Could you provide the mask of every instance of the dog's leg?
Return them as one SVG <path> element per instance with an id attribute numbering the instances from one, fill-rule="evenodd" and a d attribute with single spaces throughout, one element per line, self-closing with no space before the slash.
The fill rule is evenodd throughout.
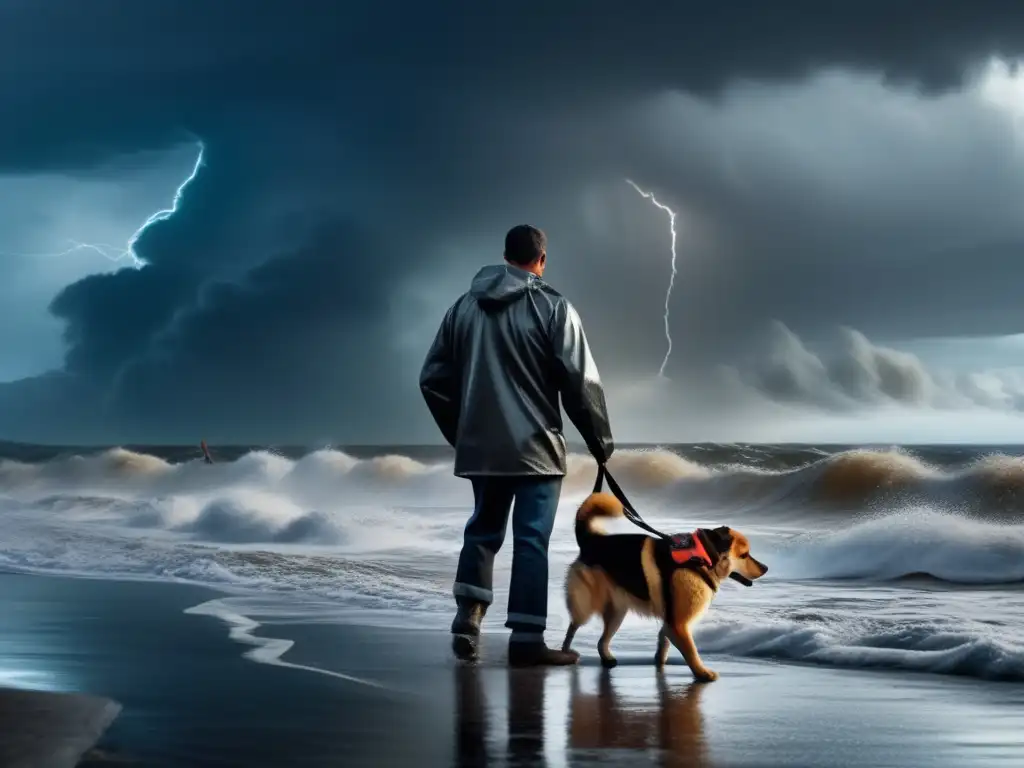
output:
<path id="1" fill-rule="evenodd" d="M 669 650 L 670 650 L 669 630 L 663 626 L 659 632 L 654 662 L 655 666 L 660 667 L 664 667 L 667 662 Z"/>
<path id="2" fill-rule="evenodd" d="M 569 652 L 577 630 L 587 623 L 595 611 L 594 606 L 595 597 L 592 593 L 589 585 L 586 567 L 576 561 L 570 567 L 566 578 L 565 591 L 566 606 L 570 617 L 570 625 L 567 631 L 562 647 L 562 652 Z"/>
<path id="3" fill-rule="evenodd" d="M 617 665 L 617 661 L 610 651 L 610 644 L 611 640 L 620 627 L 627 613 L 626 609 L 618 606 L 610 601 L 603 611 L 604 629 L 598 644 L 598 649 L 602 664 L 606 668 L 611 668 Z"/>
<path id="4" fill-rule="evenodd" d="M 669 635 L 672 644 L 680 651 L 694 676 L 696 680 L 703 682 L 710 682 L 715 680 L 719 677 L 714 671 L 704 666 L 699 654 L 688 624 L 679 623 Z"/>
<path id="5" fill-rule="evenodd" d="M 574 622 L 571 622 L 568 628 L 562 647 L 562 652 L 569 652 L 575 635 L 581 625 Z"/>

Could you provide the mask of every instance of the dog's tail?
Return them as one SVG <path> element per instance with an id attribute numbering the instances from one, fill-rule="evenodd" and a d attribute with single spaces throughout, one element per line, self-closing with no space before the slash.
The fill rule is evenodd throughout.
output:
<path id="1" fill-rule="evenodd" d="M 603 531 L 599 525 L 595 526 L 595 522 L 600 518 L 615 518 L 624 516 L 623 505 L 616 497 L 608 493 L 593 493 L 584 500 L 577 511 L 575 522 L 575 532 L 578 545 L 582 546 L 585 539 L 595 535 L 603 535 Z"/>

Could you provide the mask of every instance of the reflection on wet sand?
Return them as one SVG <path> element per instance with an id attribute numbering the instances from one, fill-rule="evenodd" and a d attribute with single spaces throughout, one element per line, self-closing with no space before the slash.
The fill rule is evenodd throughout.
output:
<path id="1" fill-rule="evenodd" d="M 488 735 L 487 702 L 483 692 L 478 668 L 474 665 L 456 665 L 455 670 L 456 728 L 455 765 L 459 768 L 473 768 L 488 765 Z"/>
<path id="2" fill-rule="evenodd" d="M 512 670 L 508 671 L 508 724 L 507 759 L 513 765 L 545 765 L 544 746 L 544 700 L 545 670 Z M 487 699 L 483 690 L 480 670 L 474 665 L 460 665 L 455 668 L 456 680 L 456 765 L 460 768 L 479 768 L 488 764 L 488 760 L 499 757 L 490 748 L 494 741 L 489 738 L 489 730 Z"/>
<path id="3" fill-rule="evenodd" d="M 610 671 L 602 670 L 596 695 L 581 691 L 578 674 L 572 680 L 569 719 L 569 747 L 576 750 L 658 750 L 660 757 L 658 764 L 665 766 L 684 766 L 696 768 L 711 768 L 704 733 L 704 723 L 700 708 L 700 698 L 707 685 L 699 683 L 691 683 L 682 687 L 670 685 L 662 671 L 656 673 L 658 695 L 656 699 L 631 703 L 623 702 L 617 694 Z"/>
<path id="4" fill-rule="evenodd" d="M 596 694 L 583 691 L 579 681 L 583 671 L 573 671 L 566 710 L 545 706 L 545 672 L 541 670 L 509 670 L 507 712 L 508 727 L 506 755 L 499 754 L 500 739 L 492 732 L 488 718 L 488 702 L 483 690 L 482 671 L 474 665 L 456 666 L 456 767 L 476 768 L 506 759 L 510 765 L 548 765 L 545 753 L 545 717 L 551 733 L 567 727 L 567 753 L 558 761 L 558 765 L 592 763 L 597 754 L 615 751 L 605 756 L 617 760 L 644 757 L 646 763 L 656 755 L 656 764 L 678 768 L 708 768 L 712 766 L 704 736 L 704 723 L 699 701 L 706 685 L 694 683 L 684 686 L 670 685 L 663 673 L 657 673 L 657 697 L 626 702 L 617 693 L 609 670 L 600 671 Z"/>

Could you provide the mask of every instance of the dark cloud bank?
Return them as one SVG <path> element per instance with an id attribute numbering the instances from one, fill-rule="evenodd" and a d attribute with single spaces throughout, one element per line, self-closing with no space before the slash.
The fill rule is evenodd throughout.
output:
<path id="1" fill-rule="evenodd" d="M 66 323 L 66 368 L 0 387 L 0 434 L 11 439 L 74 442 L 217 440 L 299 442 L 436 440 L 416 390 L 415 373 L 439 315 L 481 263 L 497 260 L 505 228 L 525 220 L 547 228 L 551 242 L 551 280 L 581 308 L 605 376 L 624 384 L 657 370 L 664 348 L 660 309 L 667 274 L 665 219 L 620 182 L 628 174 L 686 212 L 685 256 L 673 305 L 674 356 L 667 374 L 687 384 L 687 398 L 713 404 L 731 392 L 837 411 L 890 401 L 915 405 L 1017 408 L 1013 382 L 942 377 L 884 344 L 891 337 L 1024 331 L 1018 298 L 1024 261 L 1015 257 L 1024 236 L 1010 199 L 1024 190 L 1006 167 L 1003 129 L 943 101 L 992 54 L 1024 54 L 1024 6 L 1011 3 L 860 3 L 820 12 L 821 4 L 515 3 L 182 2 L 157 4 L 100 1 L 1 4 L 0 173 L 55 171 L 84 174 L 127 154 L 202 140 L 206 163 L 172 217 L 149 228 L 135 247 L 147 266 L 84 278 L 56 296 L 51 311 Z M 954 150 L 931 178 L 926 152 L 944 152 L 939 144 L 901 153 L 899 134 L 882 154 L 890 170 L 869 167 L 880 157 L 866 149 L 862 165 L 844 170 L 834 150 L 846 121 L 830 93 L 870 102 L 891 85 L 928 104 Z M 855 327 L 883 345 L 877 348 L 856 332 L 821 357 L 803 345 L 835 337 L 839 326 Z M 804 82 L 805 94 L 786 107 L 789 82 Z M 755 90 L 775 94 L 773 112 Z M 769 135 L 775 154 L 758 152 Z"/>

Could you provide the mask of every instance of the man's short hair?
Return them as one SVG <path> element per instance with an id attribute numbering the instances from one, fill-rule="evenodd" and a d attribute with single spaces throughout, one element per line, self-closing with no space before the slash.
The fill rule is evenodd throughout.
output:
<path id="1" fill-rule="evenodd" d="M 517 265 L 528 265 L 536 261 L 546 250 L 547 242 L 545 233 L 538 228 L 528 225 L 517 225 L 508 231 L 505 238 L 504 257 L 507 261 Z"/>

